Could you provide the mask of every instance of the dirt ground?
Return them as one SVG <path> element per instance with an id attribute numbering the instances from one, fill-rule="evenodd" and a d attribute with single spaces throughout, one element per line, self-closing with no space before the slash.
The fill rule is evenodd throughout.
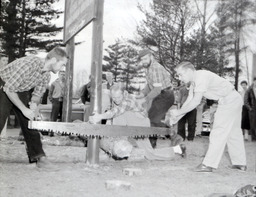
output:
<path id="1" fill-rule="evenodd" d="M 248 170 L 244 172 L 228 169 L 230 164 L 227 152 L 225 151 L 218 169 L 211 173 L 201 173 L 193 172 L 193 168 L 197 166 L 202 160 L 208 145 L 208 136 L 196 137 L 193 142 L 184 142 L 187 148 L 187 158 L 185 159 L 177 155 L 172 161 L 149 161 L 143 158 L 141 150 L 135 148 L 131 157 L 127 160 L 117 161 L 110 158 L 102 150 L 100 153 L 100 165 L 88 166 L 85 161 L 86 149 L 81 142 L 75 141 L 71 141 L 66 137 L 54 137 L 44 136 L 43 142 L 45 151 L 49 159 L 57 169 L 49 169 L 39 168 L 34 164 L 29 164 L 25 150 L 25 145 L 14 135 L 0 141 L 0 197 L 24 196 L 29 197 L 35 196 L 78 197 L 82 196 L 89 197 L 168 197 L 185 197 L 226 196 L 223 194 L 232 194 L 241 187 L 250 184 L 256 185 L 256 142 L 245 142 L 248 165 Z M 119 187 L 112 189 L 106 188 L 106 182 L 114 180 L 123 181 L 132 187 Z M 133 168 L 140 169 L 142 173 L 135 176 L 129 176 L 123 173 L 123 168 Z M 160 139 L 158 146 L 165 144 L 167 142 Z"/>

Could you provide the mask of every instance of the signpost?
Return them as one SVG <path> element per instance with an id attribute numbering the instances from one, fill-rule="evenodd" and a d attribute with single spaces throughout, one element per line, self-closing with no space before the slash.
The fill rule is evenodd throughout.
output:
<path id="1" fill-rule="evenodd" d="M 95 0 L 66 0 L 65 3 L 65 10 L 64 29 L 64 43 L 66 43 L 69 39 L 73 37 L 87 25 L 94 19 L 96 18 L 95 13 Z"/>
<path id="2" fill-rule="evenodd" d="M 72 95 L 73 73 L 74 51 L 75 48 L 74 43 L 74 38 L 76 34 L 92 21 L 93 21 L 93 34 L 92 49 L 91 72 L 91 90 L 92 88 L 91 97 L 91 102 L 90 111 L 92 112 L 101 113 L 101 101 L 102 97 L 101 93 L 102 75 L 103 32 L 103 16 L 104 0 L 65 0 L 65 9 L 64 32 L 64 43 L 67 44 L 67 49 L 69 56 L 69 61 L 66 72 L 66 86 L 63 108 L 63 122 L 70 122 L 71 113 L 72 109 Z M 95 137 L 88 139 L 87 154 L 87 163 L 92 164 L 99 164 L 99 137 Z"/>

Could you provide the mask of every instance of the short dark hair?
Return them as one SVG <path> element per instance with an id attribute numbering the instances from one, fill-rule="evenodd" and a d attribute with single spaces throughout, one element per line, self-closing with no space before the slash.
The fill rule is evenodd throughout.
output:
<path id="1" fill-rule="evenodd" d="M 119 83 L 115 84 L 114 85 L 110 87 L 110 91 L 112 94 L 113 90 L 115 93 L 117 91 L 121 91 L 123 93 L 125 89 L 125 87 Z"/>
<path id="2" fill-rule="evenodd" d="M 63 47 L 57 46 L 54 48 L 47 54 L 46 59 L 50 59 L 54 57 L 58 60 L 56 61 L 59 61 L 63 59 L 65 56 L 68 60 L 68 55 L 66 51 Z"/>

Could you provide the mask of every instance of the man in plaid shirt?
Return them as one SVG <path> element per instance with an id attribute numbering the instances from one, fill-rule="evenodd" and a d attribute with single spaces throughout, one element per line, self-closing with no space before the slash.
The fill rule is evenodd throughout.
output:
<path id="1" fill-rule="evenodd" d="M 131 126 L 150 127 L 150 121 L 147 115 L 147 110 L 140 104 L 138 100 L 122 88 L 119 84 L 115 84 L 110 88 L 110 92 L 112 100 L 113 107 L 104 113 L 100 114 L 96 114 L 89 117 L 89 122 L 94 124 L 101 121 L 103 119 L 113 119 L 113 125 Z M 138 147 L 145 150 L 145 157 L 150 160 L 169 160 L 174 157 L 175 154 L 178 154 L 185 158 L 185 151 L 184 146 L 177 144 L 173 144 L 173 147 L 154 149 L 152 148 L 149 140 L 146 138 L 144 139 L 138 139 L 134 141 Z M 119 143 L 119 150 L 125 150 L 124 152 L 128 150 L 133 150 L 128 148 L 123 144 L 124 147 L 122 149 L 122 143 Z M 102 139 L 108 142 L 113 143 L 112 138 L 108 139 Z M 127 143 L 130 144 L 129 140 L 124 137 L 118 140 L 127 140 Z M 114 155 L 121 159 L 122 152 L 120 152 L 121 155 Z"/>
<path id="2" fill-rule="evenodd" d="M 140 65 L 145 68 L 147 85 L 145 87 L 137 98 L 140 99 L 142 103 L 145 103 L 148 109 L 148 116 L 150 120 L 151 127 L 166 127 L 166 125 L 161 121 L 164 120 L 166 114 L 168 110 L 174 103 L 174 93 L 172 87 L 171 81 L 171 77 L 167 70 L 160 64 L 156 61 L 153 55 L 150 50 L 146 49 L 139 52 L 139 57 Z M 150 139 L 153 149 L 156 145 L 156 138 L 152 137 Z M 170 140 L 176 140 L 181 141 L 181 139 L 178 140 L 176 135 Z M 177 143 L 179 142 L 174 142 Z"/>
<path id="3" fill-rule="evenodd" d="M 35 117 L 35 111 L 43 95 L 50 80 L 50 71 L 56 73 L 64 66 L 65 66 L 68 60 L 67 54 L 65 50 L 59 47 L 56 47 L 49 52 L 44 60 L 41 59 L 35 56 L 29 56 L 18 59 L 0 68 L 0 131 L 4 128 L 5 122 L 11 111 L 13 109 L 21 127 L 27 147 L 27 151 L 30 163 L 37 162 L 39 167 L 48 163 L 45 156 L 40 138 L 39 132 L 34 130 L 28 129 L 28 120 L 33 120 Z"/>
<path id="4" fill-rule="evenodd" d="M 112 119 L 113 117 L 113 124 L 116 125 L 116 124 L 120 125 L 120 121 L 123 122 L 122 125 L 127 125 L 140 126 L 137 124 L 141 124 L 141 122 L 145 122 L 145 119 L 149 119 L 147 117 L 147 113 L 146 109 L 141 106 L 135 98 L 122 88 L 121 88 L 119 84 L 115 84 L 110 88 L 110 92 L 112 101 L 112 108 L 101 114 L 96 114 L 92 116 L 90 116 L 89 121 L 92 123 L 96 123 L 102 120 L 103 119 Z M 115 121 L 116 118 L 118 118 L 118 121 Z"/>

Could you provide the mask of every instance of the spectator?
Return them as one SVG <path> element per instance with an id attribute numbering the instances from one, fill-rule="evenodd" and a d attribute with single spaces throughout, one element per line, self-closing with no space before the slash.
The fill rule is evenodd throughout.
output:
<path id="1" fill-rule="evenodd" d="M 8 57 L 3 54 L 0 54 L 0 68 L 8 64 Z M 7 125 L 8 120 L 6 120 L 6 123 L 4 127 L 1 132 L 0 138 L 5 138 L 6 137 L 6 133 Z"/>
<path id="2" fill-rule="evenodd" d="M 249 112 L 250 127 L 251 137 L 252 141 L 256 141 L 256 77 L 253 78 L 253 82 L 252 84 L 248 89 L 245 94 L 244 99 L 244 103 Z"/>
<path id="3" fill-rule="evenodd" d="M 183 139 L 184 141 L 186 138 L 186 122 L 187 124 L 188 134 L 187 139 L 188 141 L 192 141 L 194 140 L 196 124 L 196 118 L 197 110 L 196 108 L 186 114 L 179 120 L 178 125 L 178 133 Z M 178 101 L 178 109 L 182 107 L 182 106 L 185 102 L 188 96 L 189 88 L 187 84 L 183 84 L 180 88 L 179 92 Z"/>
<path id="4" fill-rule="evenodd" d="M 245 102 L 242 109 L 242 118 L 241 127 L 243 132 L 244 138 L 247 142 L 248 140 L 248 136 L 250 128 L 250 125 L 249 112 L 245 104 Z M 243 101 L 244 101 L 245 94 L 247 90 L 248 85 L 247 81 L 241 81 L 240 86 L 241 84 L 242 90 L 241 92 L 240 90 L 240 93 L 242 97 Z"/>
<path id="5" fill-rule="evenodd" d="M 90 94 L 91 82 L 88 82 L 88 83 L 84 85 L 81 89 L 81 97 L 80 95 L 82 103 L 85 104 L 87 103 L 85 102 L 90 102 Z"/>
<path id="6" fill-rule="evenodd" d="M 49 99 L 52 103 L 51 120 L 52 121 L 56 122 L 59 116 L 61 121 L 62 119 L 62 114 L 63 102 L 65 83 L 65 71 L 61 70 L 58 74 L 58 78 L 51 84 L 49 92 Z"/>

